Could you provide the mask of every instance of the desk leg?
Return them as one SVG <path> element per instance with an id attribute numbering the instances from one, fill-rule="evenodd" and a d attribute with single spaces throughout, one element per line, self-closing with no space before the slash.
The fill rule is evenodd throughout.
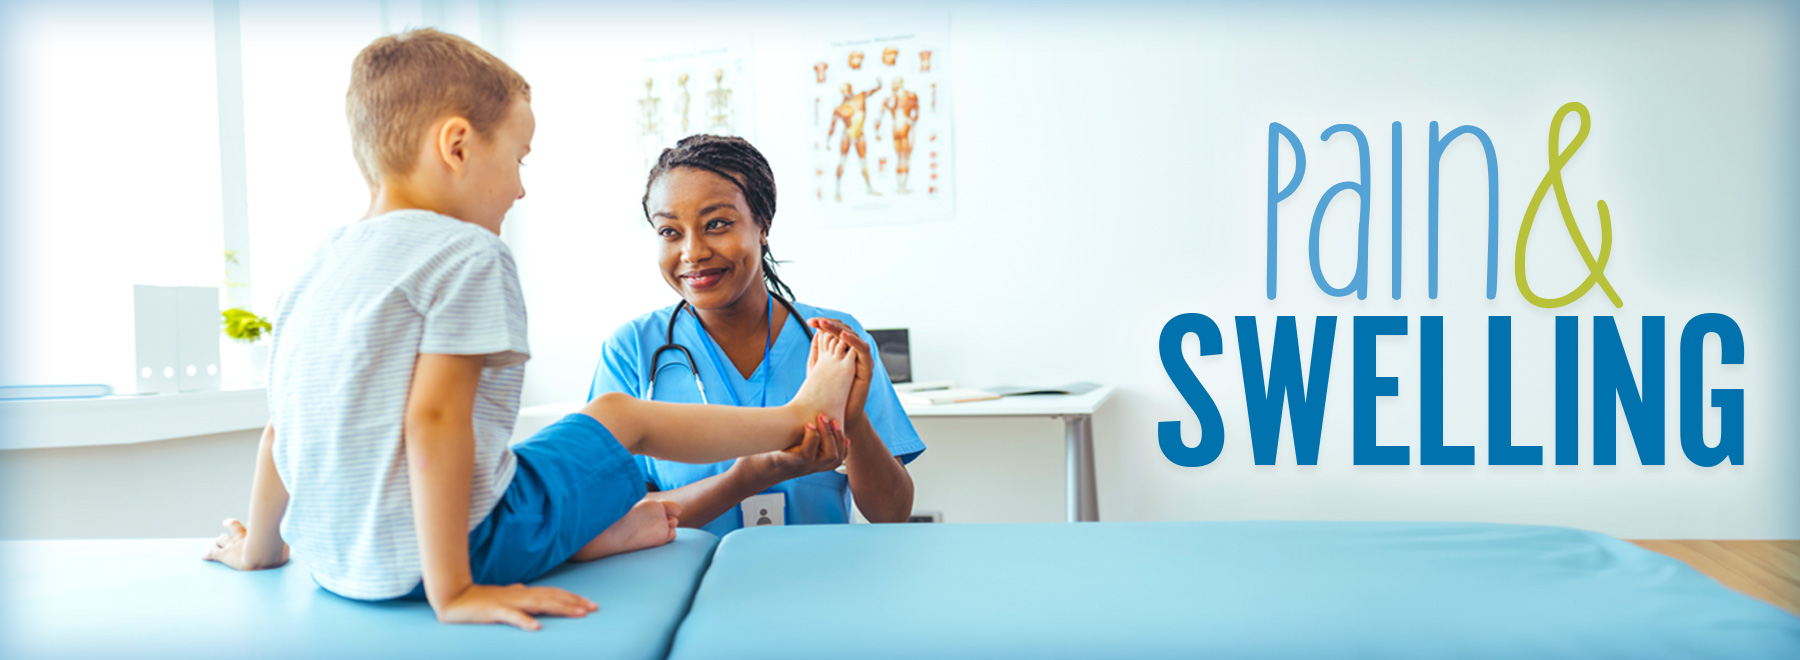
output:
<path id="1" fill-rule="evenodd" d="M 1061 416 L 1065 423 L 1067 520 L 1071 522 L 1098 521 L 1097 503 L 1093 457 L 1091 415 Z"/>

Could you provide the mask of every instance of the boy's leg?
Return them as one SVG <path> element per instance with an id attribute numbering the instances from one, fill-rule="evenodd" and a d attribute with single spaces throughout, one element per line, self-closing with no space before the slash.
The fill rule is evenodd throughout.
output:
<path id="1" fill-rule="evenodd" d="M 511 481 L 487 518 L 469 532 L 470 571 L 478 584 L 508 584 L 533 580 L 579 554 L 583 547 L 624 519 L 643 517 L 634 507 L 646 494 L 645 478 L 634 457 L 595 419 L 574 413 L 512 446 L 516 464 Z M 651 538 L 639 547 L 668 542 L 666 534 L 661 541 Z"/>
<path id="2" fill-rule="evenodd" d="M 622 553 L 662 545 L 673 541 L 681 510 L 679 502 L 644 499 L 637 503 L 622 517 L 585 545 L 572 557 L 570 561 L 588 561 Z M 847 442 L 840 429 L 834 430 L 827 426 L 825 420 L 817 419 L 814 424 L 808 425 L 802 447 L 811 447 L 821 442 L 840 444 Z"/>
<path id="3" fill-rule="evenodd" d="M 629 452 L 687 463 L 709 463 L 788 447 L 801 440 L 804 426 L 822 413 L 834 421 L 841 422 L 856 373 L 856 359 L 848 344 L 830 332 L 817 332 L 814 337 L 815 360 L 802 387 L 791 402 L 781 407 L 749 408 L 643 401 L 621 393 L 608 393 L 592 401 L 580 411 L 599 421 Z"/>
<path id="4" fill-rule="evenodd" d="M 674 540 L 681 506 L 676 502 L 646 499 L 638 502 L 622 517 L 575 553 L 570 561 L 589 561 L 605 557 L 666 544 Z"/>

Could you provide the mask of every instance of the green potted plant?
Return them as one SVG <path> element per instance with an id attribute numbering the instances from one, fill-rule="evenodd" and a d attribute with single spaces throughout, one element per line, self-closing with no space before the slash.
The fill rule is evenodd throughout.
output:
<path id="1" fill-rule="evenodd" d="M 260 340 L 264 335 L 272 330 L 272 325 L 264 318 L 242 308 L 233 308 L 222 311 L 224 332 L 228 337 L 243 343 L 254 343 Z"/>
<path id="2" fill-rule="evenodd" d="M 225 387 L 230 388 L 259 388 L 265 385 L 270 349 L 269 342 L 261 341 L 272 333 L 272 325 L 267 318 L 257 315 L 246 308 L 249 297 L 249 287 L 236 276 L 241 269 L 238 251 L 227 249 L 224 253 L 224 281 L 227 304 L 240 305 L 221 311 L 222 330 L 230 345 L 223 348 Z"/>

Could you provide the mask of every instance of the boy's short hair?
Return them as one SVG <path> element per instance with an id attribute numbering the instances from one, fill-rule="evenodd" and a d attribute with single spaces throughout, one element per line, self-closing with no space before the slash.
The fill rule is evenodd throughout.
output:
<path id="1" fill-rule="evenodd" d="M 530 99 L 530 87 L 523 77 L 497 57 L 461 37 L 426 27 L 379 38 L 363 49 L 354 60 L 346 105 L 355 158 L 369 186 L 377 186 L 383 174 L 402 176 L 410 174 L 425 130 L 436 120 L 449 116 L 462 116 L 478 131 L 487 131 L 503 120 L 517 98 Z"/>

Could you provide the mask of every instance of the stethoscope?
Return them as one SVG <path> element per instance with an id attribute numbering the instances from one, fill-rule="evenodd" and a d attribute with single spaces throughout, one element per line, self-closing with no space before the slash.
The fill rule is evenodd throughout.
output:
<path id="1" fill-rule="evenodd" d="M 694 321 L 697 330 L 715 368 L 722 370 L 722 366 L 710 343 L 706 342 L 708 335 L 702 323 L 684 298 L 676 307 L 669 320 L 665 337 L 666 343 L 652 351 L 652 368 L 646 387 L 646 400 L 654 400 L 655 377 L 663 367 L 679 365 L 679 361 L 658 367 L 659 358 L 665 351 L 674 350 L 682 354 L 691 373 L 703 404 L 710 404 L 697 370 L 697 363 L 689 350 L 675 342 L 673 332 L 682 312 L 685 308 Z M 768 329 L 771 319 L 765 315 L 765 347 L 762 365 L 765 372 L 761 403 L 765 408 L 767 404 L 767 384 L 773 370 L 768 361 L 772 340 L 772 332 Z M 773 301 L 779 301 L 788 312 L 791 318 L 798 321 L 800 317 L 792 303 L 771 291 L 767 293 L 771 300 L 765 314 L 772 315 Z M 799 324 L 806 339 L 810 341 L 814 335 L 802 320 Z M 727 389 L 736 406 L 737 402 L 735 393 Z"/>

